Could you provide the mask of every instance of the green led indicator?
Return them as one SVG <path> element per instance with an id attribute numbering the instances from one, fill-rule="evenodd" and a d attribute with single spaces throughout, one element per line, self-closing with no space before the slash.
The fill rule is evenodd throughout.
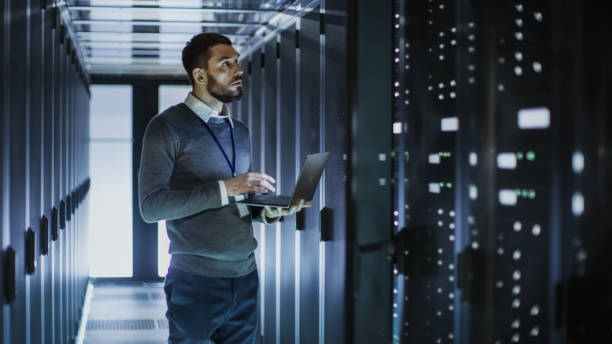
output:
<path id="1" fill-rule="evenodd" d="M 515 191 L 517 195 L 517 196 L 521 196 L 521 190 L 520 189 L 516 189 Z"/>
<path id="2" fill-rule="evenodd" d="M 527 160 L 532 161 L 536 160 L 535 159 L 535 152 L 531 151 L 529 151 L 526 156 Z"/>
<path id="3" fill-rule="evenodd" d="M 536 195 L 535 190 L 530 190 L 529 193 L 528 197 L 531 199 L 534 199 Z"/>
<path id="4" fill-rule="evenodd" d="M 447 188 L 452 188 L 452 183 L 448 183 L 446 184 Z"/>
<path id="5" fill-rule="evenodd" d="M 522 152 L 519 152 L 517 153 L 516 154 L 518 160 L 523 160 L 524 155 L 523 154 Z"/>
<path id="6" fill-rule="evenodd" d="M 524 198 L 528 197 L 528 190 L 524 189 L 523 191 L 522 189 L 522 197 L 526 197 Z"/>
<path id="7" fill-rule="evenodd" d="M 441 187 L 444 187 L 444 183 L 442 181 L 440 184 Z"/>

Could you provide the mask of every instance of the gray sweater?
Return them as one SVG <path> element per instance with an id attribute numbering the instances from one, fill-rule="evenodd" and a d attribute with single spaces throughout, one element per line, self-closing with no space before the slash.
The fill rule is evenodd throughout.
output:
<path id="1" fill-rule="evenodd" d="M 239 209 L 238 205 L 228 202 L 224 187 L 219 181 L 232 178 L 232 172 L 220 149 L 204 125 L 204 119 L 218 138 L 231 162 L 232 146 L 229 124 L 233 125 L 236 150 L 236 175 L 243 174 L 251 170 L 250 142 L 248 128 L 238 120 L 199 114 L 183 103 L 171 107 L 154 117 L 149 123 L 145 132 L 139 174 L 139 193 L 140 209 L 143 219 L 149 223 L 165 220 L 170 241 L 171 267 L 195 274 L 211 277 L 240 277 L 255 270 L 256 266 L 253 252 L 258 245 L 253 235 L 252 220 L 264 222 L 261 216 L 261 208 L 253 207 Z M 201 101 L 198 106 L 208 109 Z"/>

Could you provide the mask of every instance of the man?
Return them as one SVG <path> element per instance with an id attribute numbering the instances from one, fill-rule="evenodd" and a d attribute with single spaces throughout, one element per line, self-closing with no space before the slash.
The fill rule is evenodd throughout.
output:
<path id="1" fill-rule="evenodd" d="M 239 54 L 234 50 L 229 39 L 219 34 L 203 33 L 193 37 L 183 49 L 182 61 L 193 88 L 183 103 L 171 107 L 154 117 L 148 125 L 144 136 L 139 178 L 140 212 L 147 223 L 166 220 L 170 244 L 171 264 L 164 283 L 168 309 L 166 316 L 169 322 L 169 343 L 208 343 L 209 339 L 217 343 L 251 343 L 255 340 L 257 317 L 256 305 L 258 285 L 258 275 L 253 252 L 257 245 L 252 228 L 252 220 L 269 224 L 279 220 L 281 216 L 290 215 L 311 204 L 302 202 L 291 208 L 250 207 L 232 202 L 249 192 L 275 192 L 274 179 L 266 174 L 251 172 L 251 159 L 249 133 L 245 125 L 231 118 L 227 103 L 241 99 L 243 70 L 238 63 Z"/>

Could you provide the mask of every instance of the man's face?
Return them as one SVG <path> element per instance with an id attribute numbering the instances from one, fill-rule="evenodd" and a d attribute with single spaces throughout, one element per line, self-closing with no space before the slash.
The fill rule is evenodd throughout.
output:
<path id="1" fill-rule="evenodd" d="M 208 62 L 208 67 L 206 72 L 207 76 L 207 91 L 214 97 L 225 104 L 239 99 L 243 96 L 242 79 L 243 70 L 238 63 L 239 54 L 234 50 L 232 46 L 223 44 L 218 44 L 210 48 L 211 52 L 211 56 Z"/>

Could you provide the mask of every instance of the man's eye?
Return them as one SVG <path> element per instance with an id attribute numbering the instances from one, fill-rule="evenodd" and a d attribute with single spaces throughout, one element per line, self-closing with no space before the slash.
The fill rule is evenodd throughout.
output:
<path id="1" fill-rule="evenodd" d="M 223 62 L 222 66 L 226 67 L 230 65 L 229 64 L 226 60 L 226 62 Z"/>

